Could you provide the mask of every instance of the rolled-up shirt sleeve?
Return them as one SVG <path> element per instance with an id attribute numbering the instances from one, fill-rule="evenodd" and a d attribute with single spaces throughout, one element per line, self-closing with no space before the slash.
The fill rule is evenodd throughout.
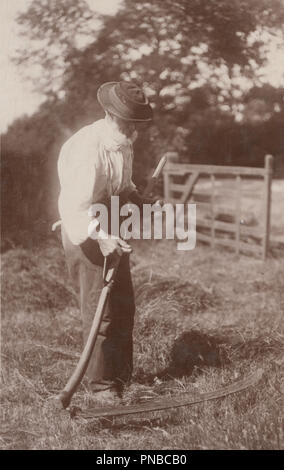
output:
<path id="1" fill-rule="evenodd" d="M 105 177 L 103 164 L 99 157 L 98 146 L 86 135 L 78 133 L 75 137 L 66 143 L 61 150 L 58 162 L 58 171 L 61 188 L 59 199 L 59 210 L 62 222 L 70 239 L 73 244 L 78 245 L 85 241 L 88 237 L 88 229 L 91 219 L 89 210 L 92 204 L 103 198 L 106 189 L 105 184 Z"/>

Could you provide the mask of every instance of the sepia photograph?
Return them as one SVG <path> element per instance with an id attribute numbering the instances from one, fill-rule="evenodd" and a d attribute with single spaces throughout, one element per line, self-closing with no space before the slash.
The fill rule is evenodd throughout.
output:
<path id="1" fill-rule="evenodd" d="M 196 451 L 283 451 L 284 445 L 284 0 L 0 0 L 1 252 L 1 339 L 0 450 L 93 450 L 94 465 L 166 464 L 187 466 Z"/>

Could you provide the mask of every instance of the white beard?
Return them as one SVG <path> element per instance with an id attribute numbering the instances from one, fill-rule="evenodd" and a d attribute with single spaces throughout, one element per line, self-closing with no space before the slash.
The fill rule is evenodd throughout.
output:
<path id="1" fill-rule="evenodd" d="M 117 151 L 121 147 L 127 145 L 132 145 L 138 136 L 138 132 L 135 130 L 129 138 L 124 134 L 120 132 L 117 128 L 113 126 L 104 118 L 104 125 L 102 131 L 102 139 L 105 149 L 111 151 Z"/>

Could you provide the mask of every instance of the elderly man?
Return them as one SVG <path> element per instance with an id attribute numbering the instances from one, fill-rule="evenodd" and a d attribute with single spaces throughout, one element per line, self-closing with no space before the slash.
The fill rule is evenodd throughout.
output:
<path id="1" fill-rule="evenodd" d="M 120 196 L 124 204 L 127 200 L 140 206 L 145 202 L 138 193 L 132 181 L 133 142 L 137 135 L 136 123 L 152 120 L 152 110 L 142 90 L 133 83 L 125 82 L 110 82 L 102 85 L 98 91 L 97 98 L 105 112 L 105 118 L 97 121 L 81 129 L 63 145 L 58 162 L 58 170 L 61 189 L 59 200 L 59 210 L 62 221 L 62 240 L 69 272 L 78 289 L 83 327 L 84 342 L 86 342 L 103 284 L 103 272 L 104 256 L 120 256 L 120 262 L 111 294 L 102 322 L 92 357 L 87 372 L 90 389 L 98 403 L 115 403 L 121 395 L 124 385 L 128 383 L 131 377 L 133 364 L 132 353 L 132 336 L 135 306 L 129 263 L 130 246 L 123 238 L 98 235 L 98 239 L 93 239 L 88 236 L 88 228 L 91 220 L 89 208 L 95 203 L 107 203 L 112 195 Z"/>

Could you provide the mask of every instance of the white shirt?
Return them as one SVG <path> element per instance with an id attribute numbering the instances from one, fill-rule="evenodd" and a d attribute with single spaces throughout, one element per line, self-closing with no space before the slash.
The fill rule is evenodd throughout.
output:
<path id="1" fill-rule="evenodd" d="M 63 224 L 72 243 L 78 245 L 88 239 L 88 227 L 91 221 L 88 211 L 92 204 L 101 202 L 112 195 L 116 195 L 125 190 L 134 191 L 136 187 L 132 181 L 132 169 L 133 155 L 132 140 L 112 128 L 105 118 L 83 128 L 73 135 L 63 146 L 60 153 L 58 163 L 58 171 L 61 189 L 58 203 L 59 211 Z"/>

